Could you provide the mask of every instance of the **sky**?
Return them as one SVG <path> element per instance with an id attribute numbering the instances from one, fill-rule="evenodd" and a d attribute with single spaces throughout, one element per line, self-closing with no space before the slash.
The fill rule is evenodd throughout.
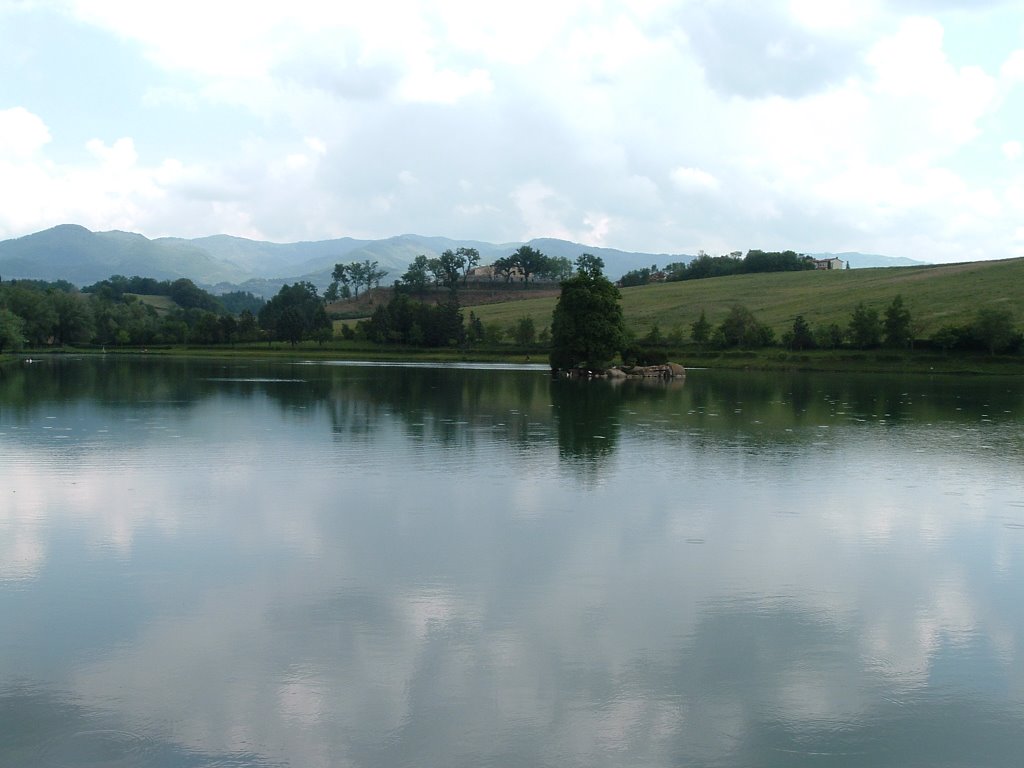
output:
<path id="1" fill-rule="evenodd" d="M 320 0 L 0 0 L 0 240 L 66 223 L 160 236 L 197 237 L 219 233 L 280 242 L 344 237 L 381 238 L 407 233 L 502 243 L 554 236 L 596 246 L 670 254 L 792 249 L 801 252 L 859 251 L 939 263 L 1024 256 L 1024 10 L 1018 0 L 525 0 L 494 5 L 473 0 L 326 2 Z"/>

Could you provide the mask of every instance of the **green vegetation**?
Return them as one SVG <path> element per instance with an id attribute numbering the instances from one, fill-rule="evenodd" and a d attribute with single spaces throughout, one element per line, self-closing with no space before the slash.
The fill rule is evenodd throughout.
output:
<path id="1" fill-rule="evenodd" d="M 966 326 L 973 322 L 976 311 L 981 308 L 1010 310 L 1017 322 L 1024 318 L 1016 316 L 1024 302 L 1024 259 L 919 267 L 898 267 L 829 271 L 819 270 L 744 275 L 649 285 L 621 289 L 623 311 L 627 330 L 639 338 L 656 325 L 664 329 L 680 327 L 689 329 L 704 311 L 711 326 L 719 325 L 734 305 L 745 306 L 780 338 L 800 314 L 815 332 L 833 325 L 846 330 L 855 307 L 861 302 L 881 312 L 900 294 L 905 308 L 911 314 L 914 339 L 927 339 L 945 326 Z M 540 297 L 475 307 L 484 324 L 494 321 L 506 326 L 523 316 L 531 316 L 540 328 L 549 322 L 556 298 Z"/>
<path id="2" fill-rule="evenodd" d="M 557 366 L 601 365 L 620 355 L 623 360 L 656 362 L 667 358 L 694 365 L 876 370 L 886 369 L 1020 371 L 1024 363 L 1019 311 L 1024 283 L 1024 259 L 940 266 L 832 271 L 802 271 L 750 274 L 642 286 L 593 294 L 601 261 L 581 256 L 581 272 L 564 282 L 561 297 L 509 290 L 506 295 L 532 298 L 473 306 L 466 319 L 457 299 L 474 291 L 464 291 L 468 261 L 465 252 L 458 272 L 448 271 L 448 288 L 425 288 L 422 295 L 407 274 L 390 293 L 378 290 L 360 299 L 366 309 L 362 320 L 331 326 L 324 300 L 309 283 L 286 286 L 257 315 L 247 309 L 237 314 L 227 313 L 217 299 L 185 280 L 168 283 L 115 276 L 80 292 L 67 282 L 11 281 L 0 283 L 0 354 L 24 348 L 57 349 L 64 345 L 116 348 L 194 345 L 229 345 L 248 350 L 281 351 L 274 341 L 297 353 L 382 359 L 533 359 L 549 355 Z M 577 298 L 580 322 L 568 321 Z M 141 293 L 158 287 L 161 294 Z M 589 301 L 604 307 L 592 311 Z"/>
<path id="3" fill-rule="evenodd" d="M 606 367 L 623 348 L 625 339 L 619 290 L 603 275 L 603 259 L 584 253 L 576 260 L 577 271 L 574 276 L 563 281 L 561 292 L 552 314 L 550 363 L 553 370 L 564 370 L 580 367 L 599 368 Z"/>
<path id="4" fill-rule="evenodd" d="M 271 338 L 286 341 L 293 346 L 304 339 L 314 339 L 320 342 L 329 340 L 332 335 L 331 324 L 322 301 L 313 285 L 307 282 L 298 282 L 293 285 L 286 285 L 259 311 L 259 325 Z"/>
<path id="5" fill-rule="evenodd" d="M 619 282 L 624 287 L 644 285 L 653 282 L 670 282 L 736 275 L 773 272 L 803 271 L 816 269 L 813 258 L 792 251 L 776 252 L 767 252 L 759 250 L 750 250 L 745 257 L 741 257 L 739 252 L 713 257 L 702 251 L 688 263 L 672 263 L 660 270 L 657 265 L 627 272 Z"/>

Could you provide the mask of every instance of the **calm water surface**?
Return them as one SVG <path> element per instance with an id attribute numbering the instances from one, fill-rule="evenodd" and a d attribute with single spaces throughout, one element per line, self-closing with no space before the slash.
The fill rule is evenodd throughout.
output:
<path id="1" fill-rule="evenodd" d="M 0 766 L 295 766 L 1020 766 L 1024 751 L 1024 387 L 1019 379 L 903 378 L 692 372 L 684 385 L 552 382 L 544 371 L 106 358 L 18 364 L 0 372 Z"/>

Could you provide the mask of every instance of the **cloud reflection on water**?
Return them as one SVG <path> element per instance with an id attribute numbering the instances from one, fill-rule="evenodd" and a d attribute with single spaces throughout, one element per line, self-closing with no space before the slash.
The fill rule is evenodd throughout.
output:
<path id="1" fill-rule="evenodd" d="M 547 407 L 543 380 L 524 387 L 467 385 L 471 406 L 460 413 L 451 392 L 434 392 L 430 380 L 372 388 L 334 372 L 297 413 L 257 387 L 244 398 L 208 393 L 172 416 L 181 439 L 135 438 L 82 448 L 79 466 L 58 466 L 47 444 L 3 442 L 2 462 L 19 462 L 8 487 L 20 501 L 0 514 L 5 558 L 29 584 L 16 593 L 0 581 L 0 603 L 16 608 L 22 625 L 0 645 L 0 695 L 29 672 L 29 691 L 53 690 L 88 707 L 96 725 L 147 733 L 191 754 L 253 755 L 294 765 L 395 765 L 468 761 L 514 764 L 709 764 L 791 765 L 811 762 L 812 751 L 861 750 L 872 765 L 899 764 L 926 754 L 951 760 L 971 746 L 982 760 L 1021 745 L 1023 691 L 1020 532 L 1004 525 L 1023 489 L 1005 470 L 1018 463 L 1009 418 L 972 441 L 960 417 L 932 407 L 927 425 L 910 406 L 899 411 L 900 428 L 807 411 L 854 399 L 810 393 L 796 412 L 775 385 L 726 411 L 714 390 L 662 394 L 616 395 L 617 440 L 599 461 L 599 482 L 571 481 L 557 414 Z M 106 632 L 85 631 L 58 664 L 42 665 L 35 647 L 50 631 L 75 632 L 60 617 L 63 589 L 84 573 L 107 589 L 75 593 L 78 620 L 105 622 Z M 944 740 L 935 726 L 969 737 L 942 752 L 905 741 L 900 731 Z M 521 431 L 494 430 L 521 412 Z M 341 406 L 366 425 L 351 431 Z M 53 606 L 29 612 L 26 598 Z"/>

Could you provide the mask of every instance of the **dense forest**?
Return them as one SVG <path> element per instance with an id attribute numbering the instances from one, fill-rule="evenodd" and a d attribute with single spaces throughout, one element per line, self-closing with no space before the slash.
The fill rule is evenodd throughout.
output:
<path id="1" fill-rule="evenodd" d="M 261 310 L 264 301 L 250 294 L 238 292 L 217 297 L 198 287 L 191 280 L 159 281 L 149 278 L 115 276 L 80 289 L 66 281 L 11 280 L 0 282 L 0 351 L 63 345 L 136 346 L 195 343 L 200 344 L 230 343 L 260 338 L 256 314 Z"/>

